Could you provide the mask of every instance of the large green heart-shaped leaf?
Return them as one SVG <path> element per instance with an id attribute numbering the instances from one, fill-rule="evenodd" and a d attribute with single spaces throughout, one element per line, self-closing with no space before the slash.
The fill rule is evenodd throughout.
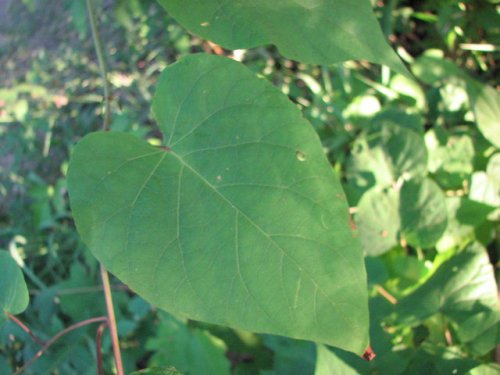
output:
<path id="1" fill-rule="evenodd" d="M 13 314 L 20 314 L 28 307 L 29 298 L 28 290 L 24 278 L 20 269 L 7 251 L 0 251 L 0 309 L 2 309 Z M 1 314 L 0 319 L 0 324 L 4 318 L 4 314 Z"/>
<path id="2" fill-rule="evenodd" d="M 233 0 L 229 1 L 211 0 L 191 0 L 188 4 L 181 0 L 158 0 L 168 12 L 183 25 L 198 35 L 213 41 L 228 49 L 250 48 L 268 44 L 275 44 L 282 54 L 289 58 L 307 63 L 322 64 L 331 64 L 348 60 L 365 60 L 386 65 L 407 76 L 407 70 L 388 44 L 374 15 L 369 0 L 283 0 L 277 1 L 253 0 Z"/>
<path id="3" fill-rule="evenodd" d="M 80 235 L 98 259 L 111 271 L 147 300 L 168 311 L 194 319 L 259 332 L 271 333 L 326 343 L 361 354 L 368 344 L 368 319 L 366 278 L 360 244 L 352 235 L 348 221 L 348 209 L 342 189 L 325 156 L 317 135 L 293 104 L 267 81 L 257 78 L 242 65 L 222 57 L 193 54 L 164 70 L 152 107 L 164 136 L 164 147 L 154 147 L 130 135 L 119 133 L 96 133 L 88 135 L 74 149 L 68 173 L 68 183 L 73 213 Z"/>

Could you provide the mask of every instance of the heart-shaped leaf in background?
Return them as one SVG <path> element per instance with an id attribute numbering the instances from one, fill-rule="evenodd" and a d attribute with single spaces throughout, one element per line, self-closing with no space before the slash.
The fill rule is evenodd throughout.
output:
<path id="1" fill-rule="evenodd" d="M 154 352 L 149 363 L 150 366 L 168 364 L 187 374 L 194 375 L 228 375 L 231 373 L 230 368 L 230 364 L 226 356 L 227 347 L 223 341 L 204 330 L 189 326 L 186 321 L 177 319 L 169 314 L 165 313 L 160 314 L 160 323 L 158 328 L 157 337 L 147 341 L 146 348 Z"/>
<path id="2" fill-rule="evenodd" d="M 426 179 L 405 181 L 399 190 L 391 187 L 383 188 L 376 186 L 364 194 L 359 203 L 356 219 L 364 245 L 365 250 L 369 256 L 376 256 L 388 251 L 402 240 L 413 246 L 424 248 L 428 248 L 434 245 L 440 238 L 446 229 L 447 221 L 446 203 L 444 194 L 437 185 L 430 179 Z"/>
<path id="3" fill-rule="evenodd" d="M 160 4 L 181 24 L 196 34 L 213 41 L 228 49 L 237 49 L 250 48 L 270 44 L 275 44 L 284 56 L 301 62 L 326 65 L 349 60 L 365 60 L 385 65 L 402 74 L 409 76 L 408 71 L 386 41 L 374 14 L 369 0 L 280 0 L 279 2 L 260 0 L 231 1 L 207 0 L 190 1 L 188 5 L 183 0 L 159 0 Z"/>
<path id="4" fill-rule="evenodd" d="M 471 351 L 478 355 L 483 355 L 496 346 L 500 341 L 500 313 L 495 279 L 492 267 L 485 249 L 477 243 L 472 243 L 463 251 L 441 265 L 431 277 L 421 286 L 411 294 L 399 301 L 396 309 L 399 321 L 404 325 L 416 325 L 433 315 L 440 313 L 449 319 L 453 324 L 457 325 L 455 337 Z"/>
<path id="5" fill-rule="evenodd" d="M 4 311 L 14 314 L 20 314 L 27 308 L 29 301 L 29 296 L 27 287 L 21 270 L 7 251 L 0 251 L 0 308 Z M 0 315 L 0 325 L 7 318 L 3 312 Z"/>
<path id="6" fill-rule="evenodd" d="M 68 184 L 73 214 L 81 237 L 98 259 L 113 273 L 149 302 L 174 314 L 194 319 L 253 331 L 313 340 L 360 354 L 368 347 L 368 317 L 366 277 L 360 243 L 353 236 L 348 221 L 348 207 L 340 184 L 325 156 L 317 135 L 295 106 L 267 81 L 258 78 L 240 64 L 225 58 L 207 55 L 192 55 L 167 68 L 160 79 L 153 105 L 154 112 L 164 136 L 164 147 L 157 148 L 128 134 L 111 132 L 89 134 L 74 148 L 68 174 Z"/>

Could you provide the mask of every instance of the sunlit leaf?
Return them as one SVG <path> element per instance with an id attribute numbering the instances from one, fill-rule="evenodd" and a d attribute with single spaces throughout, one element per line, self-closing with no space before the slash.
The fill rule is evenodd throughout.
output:
<path id="1" fill-rule="evenodd" d="M 487 364 L 483 364 L 470 370 L 467 374 L 468 375 L 496 375 L 500 373 L 500 365 L 499 365 L 495 363 L 491 363 Z"/>
<path id="2" fill-rule="evenodd" d="M 497 90 L 491 87 L 477 83 L 474 85 L 469 85 L 468 91 L 475 117 L 480 131 L 489 142 L 498 148 L 500 148 L 500 95 Z"/>
<path id="3" fill-rule="evenodd" d="M 420 79 L 426 83 L 432 85 L 439 84 L 451 79 L 459 79 L 462 83 L 469 98 L 470 106 L 474 113 L 479 130 L 488 141 L 496 147 L 500 147 L 500 94 L 495 89 L 472 78 L 451 61 L 440 57 L 428 54 L 418 58 L 412 66 L 412 72 Z M 451 103 L 457 103 L 456 99 Z"/>
<path id="4" fill-rule="evenodd" d="M 497 209 L 489 215 L 491 219 L 500 219 L 500 180 L 499 176 L 500 170 L 499 166 L 500 162 L 500 152 L 492 156 L 488 162 L 487 168 L 486 172 L 480 171 L 474 172 L 471 179 L 469 198 L 472 200 L 480 202 Z"/>
<path id="5" fill-rule="evenodd" d="M 293 104 L 267 81 L 257 78 L 239 63 L 218 56 L 192 55 L 166 69 L 159 83 L 153 108 L 164 137 L 164 147 L 154 147 L 130 135 L 112 132 L 88 134 L 74 149 L 68 175 L 68 180 L 72 209 L 80 235 L 97 258 L 112 272 L 148 301 L 177 315 L 256 332 L 271 333 L 328 343 L 361 354 L 368 344 L 368 324 L 366 278 L 360 245 L 352 234 L 348 220 L 348 209 L 341 187 L 325 157 L 317 135 Z"/>
<path id="6" fill-rule="evenodd" d="M 426 145 L 429 152 L 428 165 L 429 163 L 429 171 L 434 174 L 435 178 L 444 188 L 451 189 L 458 189 L 463 188 L 464 182 L 472 173 L 474 169 L 474 147 L 472 137 L 465 134 L 450 135 L 446 134 L 437 134 L 440 132 L 432 129 L 426 132 L 425 137 Z"/>

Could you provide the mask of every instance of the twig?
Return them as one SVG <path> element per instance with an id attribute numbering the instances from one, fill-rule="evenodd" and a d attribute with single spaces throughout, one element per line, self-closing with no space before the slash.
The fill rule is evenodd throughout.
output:
<path id="1" fill-rule="evenodd" d="M 107 320 L 111 337 L 116 368 L 117 372 L 117 375 L 124 375 L 120 349 L 115 316 L 114 311 L 111 291 L 110 286 L 108 273 L 102 264 L 100 266 L 100 270 L 107 310 L 108 316 L 108 320 Z"/>
<path id="2" fill-rule="evenodd" d="M 87 7 L 91 29 L 92 33 L 93 41 L 95 48 L 97 57 L 102 80 L 103 82 L 104 98 L 104 102 L 105 108 L 104 113 L 103 130 L 106 131 L 108 130 L 112 120 L 111 115 L 111 108 L 110 93 L 107 67 L 104 56 L 104 52 L 101 41 L 100 36 L 97 29 L 97 25 L 95 13 L 92 4 L 92 0 L 86 0 Z"/>
<path id="3" fill-rule="evenodd" d="M 106 322 L 108 318 L 104 317 L 97 317 L 95 318 L 88 319 L 70 326 L 61 331 L 54 336 L 36 353 L 34 357 L 33 357 L 14 373 L 14 375 L 19 375 L 29 367 L 37 360 L 58 340 L 63 336 L 70 332 L 83 326 L 98 322 Z"/>
<path id="4" fill-rule="evenodd" d="M 43 346 L 45 345 L 45 342 L 36 336 L 32 331 L 32 330 L 16 317 L 10 313 L 7 312 L 7 316 L 22 329 L 36 342 L 40 345 Z"/>
<path id="5" fill-rule="evenodd" d="M 92 6 L 92 0 L 86 0 L 87 7 L 92 33 L 93 40 L 99 64 L 104 91 L 105 113 L 103 124 L 103 130 L 107 132 L 111 123 L 111 109 L 109 83 L 107 77 L 107 68 L 102 45 L 96 24 L 96 18 L 94 10 Z M 100 268 L 101 276 L 107 311 L 107 322 L 111 337 L 115 362 L 117 373 L 119 375 L 123 375 L 123 368 L 120 350 L 115 317 L 113 306 L 111 290 L 108 273 L 101 263 Z"/>
<path id="6" fill-rule="evenodd" d="M 375 285 L 375 288 L 379 294 L 387 300 L 392 304 L 394 305 L 398 303 L 397 299 L 389 293 L 386 289 L 379 285 Z"/>
<path id="7" fill-rule="evenodd" d="M 108 324 L 107 321 L 100 324 L 97 330 L 96 337 L 96 348 L 97 370 L 97 374 L 99 375 L 103 375 L 104 373 L 103 366 L 102 345 L 102 339 L 103 333 Z"/>

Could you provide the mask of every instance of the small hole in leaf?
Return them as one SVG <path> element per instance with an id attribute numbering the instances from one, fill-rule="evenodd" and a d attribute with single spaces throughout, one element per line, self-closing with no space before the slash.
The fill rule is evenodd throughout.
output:
<path id="1" fill-rule="evenodd" d="M 298 160 L 302 162 L 306 161 L 306 156 L 302 151 L 298 150 L 297 152 L 296 150 L 296 154 L 297 160 Z"/>

